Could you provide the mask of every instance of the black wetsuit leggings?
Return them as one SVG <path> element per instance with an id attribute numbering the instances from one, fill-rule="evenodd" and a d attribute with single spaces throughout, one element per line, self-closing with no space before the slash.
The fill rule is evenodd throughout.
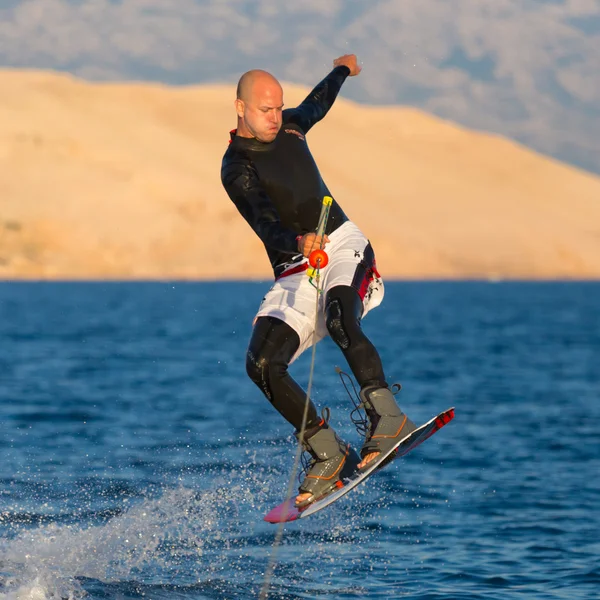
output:
<path id="1" fill-rule="evenodd" d="M 295 427 L 297 431 L 301 429 L 306 394 L 288 373 L 288 365 L 299 346 L 299 336 L 289 325 L 274 317 L 259 317 L 256 322 L 247 352 L 246 368 L 249 376 L 258 386 L 277 410 Z M 361 322 L 363 307 L 362 301 L 355 288 L 348 286 L 336 286 L 328 292 L 325 301 L 325 315 L 327 328 L 331 337 L 342 351 L 355 377 L 361 388 L 367 385 L 386 386 L 385 378 L 381 361 L 378 352 L 362 331 Z M 320 420 L 315 407 L 311 400 L 308 410 L 306 427 L 311 428 L 318 424 Z"/>

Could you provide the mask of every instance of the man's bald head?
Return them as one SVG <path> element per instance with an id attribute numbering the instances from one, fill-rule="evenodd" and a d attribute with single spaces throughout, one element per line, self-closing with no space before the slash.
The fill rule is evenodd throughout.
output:
<path id="1" fill-rule="evenodd" d="M 283 90 L 277 79 L 269 73 L 258 68 L 244 73 L 239 80 L 237 87 L 235 104 L 238 117 L 238 135 L 245 137 L 253 137 L 263 142 L 268 143 L 274 140 L 281 126 L 282 120 L 283 98 Z"/>
<path id="2" fill-rule="evenodd" d="M 277 79 L 271 74 L 266 71 L 258 69 L 254 69 L 246 72 L 240 78 L 237 85 L 236 98 L 248 102 L 256 88 L 264 89 L 265 88 L 270 88 L 281 91 L 281 86 Z"/>

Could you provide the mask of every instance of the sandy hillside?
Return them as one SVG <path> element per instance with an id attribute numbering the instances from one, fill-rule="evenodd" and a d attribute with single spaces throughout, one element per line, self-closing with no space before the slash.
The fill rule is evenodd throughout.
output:
<path id="1" fill-rule="evenodd" d="M 220 165 L 234 121 L 232 87 L 173 88 L 132 84 L 90 84 L 62 74 L 0 70 L 0 278 L 270 278 L 270 268 L 262 246 L 232 205 L 220 184 Z M 419 278 L 506 277 L 600 277 L 600 179 L 546 158 L 499 137 L 472 132 L 409 108 L 367 108 L 339 99 L 328 117 L 311 131 L 308 138 L 326 182 L 347 213 L 371 237 L 383 276 Z M 287 85 L 286 105 L 296 104 L 307 90 Z"/>

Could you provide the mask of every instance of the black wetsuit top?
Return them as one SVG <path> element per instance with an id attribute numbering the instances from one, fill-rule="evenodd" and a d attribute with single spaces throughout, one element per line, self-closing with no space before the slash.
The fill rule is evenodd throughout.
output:
<path id="1" fill-rule="evenodd" d="M 232 130 L 230 144 L 223 158 L 221 173 L 222 182 L 230 198 L 264 244 L 276 277 L 290 265 L 302 259 L 298 249 L 297 236 L 316 231 L 324 195 L 332 196 L 322 178 L 306 142 L 305 135 L 311 127 L 326 115 L 350 71 L 347 66 L 337 67 L 318 84 L 298 107 L 284 110 L 282 114 L 282 125 L 275 139 L 269 143 L 263 143 L 254 138 L 238 137 Z M 349 219 L 334 199 L 330 210 L 325 232 L 329 234 Z"/>

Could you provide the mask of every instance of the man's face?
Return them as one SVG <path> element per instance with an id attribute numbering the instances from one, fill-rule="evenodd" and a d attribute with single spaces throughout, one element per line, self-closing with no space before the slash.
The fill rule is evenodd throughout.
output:
<path id="1" fill-rule="evenodd" d="M 262 142 L 268 143 L 274 140 L 282 125 L 283 93 L 281 86 L 274 80 L 261 80 L 255 82 L 246 100 L 236 100 L 236 111 L 251 134 L 257 139 Z"/>

